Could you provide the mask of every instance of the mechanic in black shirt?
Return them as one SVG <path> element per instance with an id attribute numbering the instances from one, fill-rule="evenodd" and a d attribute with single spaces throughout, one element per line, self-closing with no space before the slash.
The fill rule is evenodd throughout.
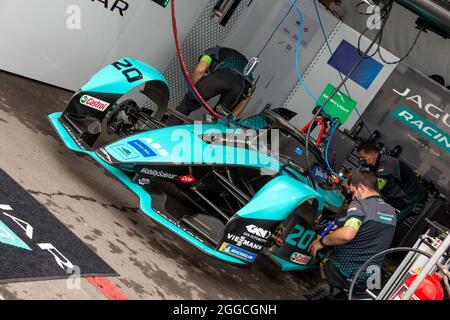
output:
<path id="1" fill-rule="evenodd" d="M 311 255 L 316 256 L 318 252 L 326 247 L 335 247 L 322 263 L 322 269 L 325 279 L 305 296 L 310 299 L 322 299 L 332 294 L 332 288 L 343 290 L 348 289 L 351 279 L 365 262 L 375 255 L 390 248 L 395 233 L 397 220 L 395 209 L 384 201 L 378 191 L 377 178 L 371 173 L 366 171 L 354 174 L 349 183 L 354 200 L 349 206 L 347 215 L 342 221 L 342 227 L 336 227 L 334 231 L 325 237 L 319 238 L 312 243 L 309 249 Z M 365 274 L 356 281 L 363 292 L 366 287 L 364 283 L 369 274 Z M 383 258 L 373 262 L 373 265 L 382 265 Z"/>
<path id="2" fill-rule="evenodd" d="M 253 79 L 251 75 L 244 75 L 245 69 L 249 63 L 248 59 L 238 51 L 230 48 L 221 47 L 217 47 L 206 50 L 201 57 L 192 77 L 192 79 L 198 91 L 204 100 L 207 101 L 217 96 L 221 96 L 217 105 L 222 107 L 231 112 L 234 117 L 239 117 L 245 109 L 250 101 L 254 89 L 253 84 Z M 201 107 L 201 104 L 192 92 L 189 91 L 176 110 L 188 116 Z M 177 125 L 182 123 L 182 121 L 173 116 L 167 120 L 167 125 Z"/>
<path id="3" fill-rule="evenodd" d="M 371 171 L 378 177 L 378 182 L 381 193 L 390 204 L 401 212 L 397 215 L 398 224 L 411 216 L 417 216 L 422 212 L 428 199 L 428 194 L 426 189 L 420 182 L 413 170 L 403 162 L 398 159 L 386 155 L 382 155 L 378 147 L 372 144 L 362 144 L 358 150 L 359 158 L 369 166 Z"/>

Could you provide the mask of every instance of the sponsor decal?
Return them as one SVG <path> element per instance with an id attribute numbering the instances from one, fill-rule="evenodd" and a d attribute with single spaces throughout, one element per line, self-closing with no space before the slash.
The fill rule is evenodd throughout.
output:
<path id="1" fill-rule="evenodd" d="M 244 260 L 248 262 L 254 262 L 257 256 L 257 255 L 240 248 L 239 248 L 228 243 L 225 242 L 220 246 L 219 251 L 224 253 Z"/>
<path id="2" fill-rule="evenodd" d="M 238 247 L 242 247 L 242 246 L 253 249 L 254 250 L 261 251 L 263 248 L 263 246 L 258 244 L 256 244 L 248 240 L 247 239 L 245 236 L 239 236 L 239 237 L 232 234 L 228 234 L 228 240 L 230 240 L 234 242 Z"/>
<path id="3" fill-rule="evenodd" d="M 103 112 L 105 112 L 110 105 L 110 104 L 106 102 L 88 95 L 83 95 L 80 100 L 80 103 L 93 109 Z"/>
<path id="4" fill-rule="evenodd" d="M 271 232 L 258 227 L 254 225 L 250 225 L 246 227 L 246 228 L 248 232 L 261 238 L 266 240 L 270 238 L 272 234 Z"/>
<path id="5" fill-rule="evenodd" d="M 149 138 L 142 138 L 141 141 L 145 142 L 145 143 L 158 152 L 161 157 L 167 157 L 169 154 L 169 152 L 162 147 L 159 143 L 155 143 L 153 139 Z"/>
<path id="6" fill-rule="evenodd" d="M 323 168 L 319 166 L 315 166 L 312 171 L 313 178 L 318 181 L 325 183 L 328 181 L 328 176 L 329 178 L 327 171 L 323 169 Z"/>
<path id="7" fill-rule="evenodd" d="M 348 209 L 348 213 L 349 212 L 357 211 L 359 209 L 356 207 L 352 207 Z"/>
<path id="8" fill-rule="evenodd" d="M 233 147 L 246 148 L 252 146 L 252 142 L 250 136 L 245 136 L 245 132 L 234 131 L 228 135 L 228 133 L 220 134 L 221 133 L 205 134 L 199 136 L 205 143 L 214 145 L 223 146 Z"/>
<path id="9" fill-rule="evenodd" d="M 147 168 L 143 168 L 140 172 L 143 174 L 148 175 L 155 177 L 173 180 L 177 178 L 177 175 L 168 173 L 163 171 L 156 170 Z"/>
<path id="10" fill-rule="evenodd" d="M 151 147 L 157 150 L 163 149 L 162 148 L 162 146 L 158 143 L 155 143 L 151 144 Z"/>
<path id="11" fill-rule="evenodd" d="M 406 106 L 403 106 L 393 112 L 393 116 L 409 127 L 411 128 L 427 139 L 435 144 L 445 151 L 450 152 L 450 136 L 442 130 L 424 118 L 412 111 Z"/>
<path id="12" fill-rule="evenodd" d="M 149 138 L 142 138 L 141 140 L 149 145 L 153 143 L 154 141 L 153 139 Z"/>
<path id="13" fill-rule="evenodd" d="M 158 149 L 158 153 L 159 153 L 161 157 L 166 157 L 170 154 L 169 153 L 167 150 L 163 149 L 159 150 Z"/>
<path id="14" fill-rule="evenodd" d="M 178 177 L 180 181 L 184 184 L 188 184 L 195 183 L 197 181 L 196 178 L 191 175 L 186 175 L 188 176 L 180 176 Z"/>
<path id="15" fill-rule="evenodd" d="M 376 213 L 380 216 L 379 218 L 383 220 L 391 222 L 393 221 L 395 217 L 394 215 L 382 212 L 381 212 Z"/>
<path id="16" fill-rule="evenodd" d="M 118 145 L 120 146 L 116 146 L 112 147 L 113 150 L 118 153 L 120 157 L 124 160 L 129 160 L 137 158 L 139 158 L 139 154 L 135 151 L 131 149 L 130 149 L 128 145 Z"/>
<path id="17" fill-rule="evenodd" d="M 142 178 L 138 180 L 138 184 L 142 186 L 149 185 L 151 182 L 151 180 L 144 178 Z"/>
<path id="18" fill-rule="evenodd" d="M 308 256 L 295 252 L 291 255 L 291 262 L 300 265 L 308 265 L 312 258 L 311 256 Z"/>
<path id="19" fill-rule="evenodd" d="M 146 144 L 139 140 L 134 140 L 127 143 L 130 145 L 135 149 L 143 156 L 146 158 L 154 157 L 158 155 Z"/>

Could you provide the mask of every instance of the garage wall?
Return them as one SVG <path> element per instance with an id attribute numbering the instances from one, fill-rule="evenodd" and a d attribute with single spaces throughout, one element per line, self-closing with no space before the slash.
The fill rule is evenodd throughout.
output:
<path id="1" fill-rule="evenodd" d="M 299 17 L 293 9 L 269 43 L 260 58 L 261 62 L 256 72 L 256 76 L 261 75 L 257 90 L 245 114 L 247 116 L 260 112 L 268 103 L 274 107 L 284 106 L 298 113 L 297 117 L 293 119 L 292 123 L 301 127 L 311 120 L 315 103 L 300 84 L 297 76 L 295 48 Z M 300 69 L 305 81 L 315 97 L 319 97 L 329 82 L 335 86 L 341 82 L 341 78 L 337 70 L 328 65 L 328 61 L 331 57 L 321 30 L 314 4 L 312 0 L 297 0 L 298 5 L 303 14 L 303 33 L 299 56 Z M 249 57 L 256 56 L 264 46 L 272 33 L 285 16 L 291 6 L 290 1 L 255 0 L 229 40 L 228 44 L 243 51 Z M 319 10 L 325 31 L 330 42 L 331 50 L 335 51 L 344 39 L 357 47 L 359 33 L 350 27 L 344 24 L 319 5 Z M 350 80 L 347 84 L 350 94 L 358 103 L 358 109 L 362 114 L 395 67 L 396 66 L 385 66 L 370 89 L 366 90 Z M 345 128 L 350 128 L 358 121 L 358 114 L 354 112 L 347 123 Z M 388 59 L 396 59 L 389 52 L 383 51 Z M 362 44 L 367 46 L 371 41 L 364 37 Z"/>
<path id="2" fill-rule="evenodd" d="M 166 68 L 174 54 L 175 48 L 171 35 L 170 8 L 163 8 L 150 0 L 123 0 L 118 6 L 124 6 L 123 1 L 129 4 L 128 9 L 121 15 L 118 9 L 111 11 L 116 0 L 105 1 L 81 0 L 0 0 L 0 36 L 2 47 L 0 51 L 0 69 L 18 74 L 54 85 L 72 90 L 78 90 L 96 70 L 118 58 L 128 56 L 134 56 L 162 70 Z M 184 39 L 209 0 L 190 0 L 188 1 L 177 1 L 178 21 L 180 32 L 180 37 Z M 81 10 L 81 29 L 68 30 L 67 25 L 68 15 L 67 8 L 72 5 L 77 5 Z"/>
<path id="3" fill-rule="evenodd" d="M 446 85 L 450 87 L 450 40 L 445 40 L 441 37 L 431 32 L 427 32 L 422 34 L 414 50 L 404 62 L 418 69 L 426 75 L 439 74 L 446 79 Z M 395 4 L 389 21 L 386 27 L 386 31 L 383 37 L 383 47 L 402 58 L 408 51 L 416 38 L 417 32 L 415 28 L 415 22 L 418 17 L 410 11 L 399 5 Z M 361 0 L 348 0 L 342 2 L 348 13 L 344 18 L 344 22 L 357 30 L 362 32 L 366 27 L 366 17 L 354 13 L 355 7 Z M 361 10 L 366 7 L 362 6 Z"/>
<path id="4" fill-rule="evenodd" d="M 329 83 L 337 87 L 342 81 L 338 71 L 327 63 L 332 58 L 325 43 L 320 51 L 303 75 L 304 80 L 315 97 L 319 97 Z M 385 65 L 378 57 L 373 58 L 383 65 L 383 68 L 371 86 L 367 90 L 352 80 L 347 81 L 346 85 L 351 97 L 357 101 L 357 111 L 361 114 L 365 111 L 392 72 L 395 70 L 396 65 Z M 291 122 L 299 127 L 305 126 L 312 118 L 312 111 L 316 104 L 299 82 L 284 104 L 284 106 L 297 112 L 298 116 L 293 119 Z M 344 39 L 356 47 L 358 46 L 359 33 L 343 23 L 339 23 L 329 38 L 329 43 L 333 54 Z M 345 129 L 351 129 L 358 122 L 359 118 L 358 114 L 355 110 L 343 127 Z M 391 61 L 395 61 L 396 57 L 382 48 L 383 55 Z M 362 48 L 367 48 L 372 41 L 363 37 L 361 41 Z M 345 88 L 340 91 L 346 93 Z"/>
<path id="5" fill-rule="evenodd" d="M 244 15 L 248 8 L 252 0 L 245 0 L 241 2 L 225 27 L 216 23 L 211 20 L 212 12 L 217 0 L 209 0 L 206 6 L 198 19 L 190 31 L 182 45 L 183 56 L 188 69 L 191 73 L 197 64 L 199 56 L 207 49 L 212 47 L 221 46 L 225 44 L 239 22 L 243 20 Z M 178 58 L 177 56 L 174 56 L 164 74 L 168 80 L 171 93 L 171 106 L 175 108 L 181 101 L 188 90 L 182 74 Z M 234 48 L 240 49 L 240 46 Z M 256 0 L 258 3 L 260 0 Z"/>
<path id="6" fill-rule="evenodd" d="M 260 57 L 261 62 L 255 72 L 255 78 L 261 75 L 257 90 L 254 95 L 251 102 L 244 115 L 248 116 L 260 112 L 268 104 L 275 106 L 281 106 L 298 81 L 295 63 L 295 53 L 296 37 L 298 33 L 298 23 L 299 19 L 297 13 L 292 9 L 283 23 L 270 41 Z M 251 57 L 257 56 L 261 51 L 274 31 L 289 11 L 292 5 L 289 0 L 278 1 L 268 0 L 255 0 L 234 32 L 227 44 L 232 47 L 240 49 L 246 56 Z M 304 33 L 302 39 L 300 63 L 300 68 L 302 72 L 306 70 L 324 44 L 324 39 L 316 15 L 315 9 L 311 0 L 296 0 L 303 14 Z M 320 8 L 321 14 L 325 25 L 326 33 L 330 34 L 337 24 L 337 20 Z"/>

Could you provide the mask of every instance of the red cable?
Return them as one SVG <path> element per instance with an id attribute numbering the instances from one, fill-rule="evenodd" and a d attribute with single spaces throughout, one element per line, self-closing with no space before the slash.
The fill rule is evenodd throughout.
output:
<path id="1" fill-rule="evenodd" d="M 320 119 L 317 119 L 313 122 L 318 124 L 321 126 L 321 130 L 317 140 L 316 143 L 318 145 L 320 145 L 321 142 L 326 129 L 324 122 Z M 306 133 L 306 132 L 312 124 L 312 122 L 310 122 L 300 131 L 302 134 Z"/>
<path id="2" fill-rule="evenodd" d="M 184 74 L 193 92 L 199 100 L 204 107 L 214 116 L 219 119 L 223 119 L 224 118 L 212 109 L 202 97 L 198 91 L 193 83 L 186 66 L 184 60 L 181 50 L 179 40 L 176 17 L 175 8 L 175 0 L 171 1 L 172 20 L 172 24 L 175 41 L 178 56 L 181 67 Z"/>

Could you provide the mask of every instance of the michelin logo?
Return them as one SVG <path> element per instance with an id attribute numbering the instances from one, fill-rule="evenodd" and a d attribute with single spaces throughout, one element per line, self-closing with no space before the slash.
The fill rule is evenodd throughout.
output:
<path id="1" fill-rule="evenodd" d="M 221 246 L 219 250 L 219 251 L 224 253 L 244 260 L 248 262 L 254 262 L 257 256 L 258 255 L 249 252 L 240 248 L 234 246 L 228 243 L 224 242 Z"/>

